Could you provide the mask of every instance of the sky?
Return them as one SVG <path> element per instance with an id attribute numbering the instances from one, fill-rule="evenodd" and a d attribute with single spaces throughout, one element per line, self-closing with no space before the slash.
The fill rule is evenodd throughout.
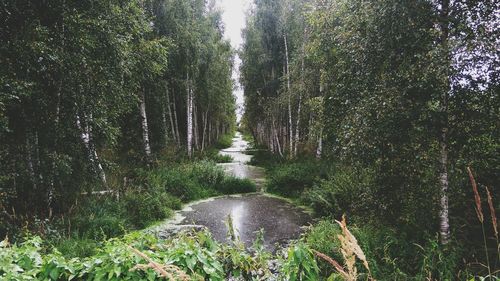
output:
<path id="1" fill-rule="evenodd" d="M 241 34 L 241 32 L 245 25 L 245 13 L 249 6 L 252 0 L 218 0 L 217 3 L 219 7 L 223 10 L 222 19 L 225 26 L 225 37 L 230 40 L 231 44 L 234 49 L 239 49 L 239 48 L 243 41 Z M 244 104 L 243 91 L 237 83 L 237 87 L 233 92 L 233 93 L 236 98 L 236 102 L 238 107 L 237 112 L 238 123 L 244 110 L 243 106 Z M 241 60 L 237 56 L 235 59 L 235 68 L 233 71 L 233 79 L 238 83 L 239 75 L 238 71 Z"/>

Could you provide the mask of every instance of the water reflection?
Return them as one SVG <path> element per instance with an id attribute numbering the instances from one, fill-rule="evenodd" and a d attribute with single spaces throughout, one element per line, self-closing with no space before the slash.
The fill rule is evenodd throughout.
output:
<path id="1" fill-rule="evenodd" d="M 260 185 L 264 178 L 264 169 L 259 167 L 249 165 L 245 164 L 251 160 L 252 156 L 244 153 L 248 147 L 248 142 L 243 139 L 241 133 L 237 132 L 230 148 L 224 149 L 219 152 L 222 155 L 229 155 L 233 159 L 231 163 L 223 163 L 219 164 L 225 171 L 227 173 L 235 177 L 242 178 L 246 178 L 254 180 L 260 189 Z"/>
<path id="2" fill-rule="evenodd" d="M 231 210 L 230 214 L 233 222 L 233 226 L 236 236 L 237 236 L 241 238 L 244 238 L 240 236 L 244 233 L 244 224 L 243 224 L 245 212 L 245 204 L 246 203 L 242 202 L 236 206 L 234 206 Z"/>

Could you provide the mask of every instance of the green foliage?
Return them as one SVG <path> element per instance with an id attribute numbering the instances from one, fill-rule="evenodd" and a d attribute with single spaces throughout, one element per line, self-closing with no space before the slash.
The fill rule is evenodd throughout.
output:
<path id="1" fill-rule="evenodd" d="M 63 239 L 55 243 L 54 247 L 58 249 L 65 258 L 71 258 L 75 257 L 82 258 L 91 256 L 95 254 L 100 245 L 100 243 L 95 240 L 91 239 L 81 238 L 71 238 L 67 239 Z"/>
<path id="2" fill-rule="evenodd" d="M 422 240 L 423 247 L 414 243 L 403 233 L 387 226 L 374 226 L 361 224 L 350 228 L 367 258 L 373 277 L 378 280 L 422 280 L 430 277 L 434 280 L 447 280 L 462 279 L 467 276 L 467 272 L 459 272 L 464 266 L 459 258 L 462 254 L 455 245 L 442 246 L 436 239 Z M 311 228 L 305 235 L 304 241 L 313 249 L 329 256 L 339 262 L 343 260 L 340 243 L 337 237 L 341 232 L 339 226 L 332 220 L 322 220 Z M 320 259 L 318 264 L 322 276 L 328 276 L 336 271 L 328 263 Z"/>
<path id="3" fill-rule="evenodd" d="M 253 251 L 246 251 L 240 242 L 232 245 L 221 245 L 212 239 L 211 235 L 207 232 L 200 232 L 192 234 L 182 234 L 167 240 L 159 240 L 147 234 L 135 232 L 118 239 L 114 238 L 107 241 L 92 256 L 68 259 L 63 257 L 56 249 L 43 249 L 41 239 L 37 237 L 29 239 L 20 245 L 10 245 L 6 240 L 0 244 L 0 279 L 5 280 L 158 280 L 163 280 L 151 267 L 139 268 L 140 264 L 145 265 L 153 261 L 158 267 L 169 266 L 175 266 L 175 271 L 171 271 L 174 277 L 183 272 L 195 280 L 225 280 L 230 277 L 240 277 L 253 280 L 265 280 L 269 278 L 285 278 L 289 280 L 318 280 L 317 267 L 310 249 L 307 245 L 300 243 L 292 245 L 287 251 L 286 257 L 281 255 L 271 255 L 258 245 L 263 242 L 256 241 Z M 277 263 L 277 273 L 271 273 L 267 267 L 271 259 L 281 260 L 283 264 Z M 143 255 L 147 256 L 149 260 L 144 260 Z"/>
<path id="4" fill-rule="evenodd" d="M 255 191 L 255 184 L 251 181 L 247 179 L 240 179 L 225 175 L 223 169 L 217 166 L 214 162 L 206 161 L 189 163 L 171 167 L 161 167 L 150 172 L 146 176 L 149 183 L 154 189 L 171 194 L 184 202 L 205 198 L 216 195 L 225 194 L 243 193 Z"/>
<path id="5" fill-rule="evenodd" d="M 254 182 L 252 180 L 248 179 L 242 179 L 230 176 L 227 176 L 216 188 L 217 190 L 223 194 L 236 194 L 254 192 L 256 191 L 256 186 Z"/>
<path id="6" fill-rule="evenodd" d="M 283 163 L 284 161 L 280 156 L 272 153 L 267 150 L 261 149 L 253 152 L 251 152 L 252 156 L 253 156 L 249 163 L 250 165 L 259 166 L 267 168 L 271 168 L 275 166 L 280 163 Z"/>
<path id="7" fill-rule="evenodd" d="M 319 279 L 319 269 L 318 267 L 312 251 L 308 246 L 300 242 L 293 245 L 288 249 L 287 258 L 283 262 L 282 275 L 288 280 L 294 281 L 297 280 L 307 280 L 311 281 Z"/>
<path id="8" fill-rule="evenodd" d="M 217 163 L 229 163 L 233 161 L 233 158 L 229 155 L 224 155 L 220 154 L 218 149 L 214 148 L 210 148 L 212 149 L 205 150 L 205 151 L 201 153 L 200 158 Z"/>
<path id="9" fill-rule="evenodd" d="M 378 205 L 377 198 L 373 191 L 374 187 L 374 183 L 372 174 L 365 170 L 351 170 L 345 167 L 339 168 L 335 167 L 328 173 L 327 178 L 316 182 L 312 188 L 307 188 L 300 198 L 313 208 L 316 214 L 323 216 L 330 216 L 341 217 L 343 213 L 351 217 L 351 214 L 362 214 L 365 219 L 371 218 L 375 216 Z"/>
<path id="10" fill-rule="evenodd" d="M 418 246 L 420 249 L 420 253 L 421 257 L 419 266 L 420 270 L 417 276 L 421 278 L 429 278 L 437 280 L 452 280 L 457 278 L 457 272 L 463 274 L 466 272 L 459 272 L 463 265 L 462 266 L 460 259 L 463 254 L 460 248 L 453 244 L 444 246 L 440 244 L 438 239 L 431 239 L 426 242 L 424 246 Z"/>
<path id="11" fill-rule="evenodd" d="M 75 233 L 78 237 L 91 239 L 99 241 L 123 235 L 132 225 L 127 215 L 127 210 L 120 201 L 116 201 L 115 198 L 104 197 L 100 198 L 89 198 L 81 202 L 79 206 L 75 210 L 73 215 L 66 223 L 72 227 L 70 231 Z"/>
<path id="12" fill-rule="evenodd" d="M 234 51 L 222 35 L 221 12 L 207 2 L 195 0 L 186 1 L 170 0 L 144 2 L 137 0 L 121 1 L 111 0 L 102 2 L 55 2 L 47 6 L 32 2 L 8 2 L 0 10 L 0 17 L 5 20 L 0 29 L 0 85 L 0 159 L 0 193 L 2 221 L 0 235 L 5 234 L 11 227 L 3 223 L 4 209 L 19 215 L 48 217 L 67 213 L 82 192 L 109 189 L 117 190 L 122 187 L 123 178 L 131 179 L 137 166 L 151 165 L 160 158 L 159 153 L 173 148 L 182 157 L 187 132 L 186 115 L 186 86 L 191 85 L 194 97 L 194 113 L 195 149 L 199 151 L 213 147 L 220 135 L 224 147 L 229 143 L 236 119 L 232 74 Z M 144 136 L 149 138 L 150 149 L 145 148 Z M 17 220 L 11 224 L 22 224 Z"/>
<path id="13" fill-rule="evenodd" d="M 219 139 L 215 145 L 215 148 L 219 149 L 223 149 L 231 147 L 232 143 L 233 135 L 234 137 L 234 132 L 230 132 L 219 138 Z"/>
<path id="14" fill-rule="evenodd" d="M 241 126 L 253 135 L 258 146 L 265 146 L 275 157 L 257 154 L 253 161 L 269 168 L 268 190 L 287 196 L 301 195 L 302 201 L 313 207 L 318 214 L 338 217 L 344 213 L 361 223 L 397 229 L 409 243 L 423 244 L 449 221 L 452 235 L 461 255 L 480 276 L 486 271 L 471 264 L 478 262 L 485 264 L 480 232 L 476 227 L 471 191 L 463 188 L 467 183 L 466 167 L 471 165 L 486 186 L 499 186 L 499 156 L 499 62 L 492 29 L 478 27 L 496 26 L 495 1 L 405 1 L 391 0 L 375 1 L 353 0 L 312 1 L 290 0 L 266 1 L 255 1 L 248 15 L 242 49 L 241 83 L 245 92 L 245 111 Z M 335 163 L 334 168 L 326 173 L 312 170 L 305 174 L 300 167 L 285 162 L 304 156 L 321 158 L 324 163 Z M 404 265 L 417 266 L 413 256 L 403 256 L 400 264 L 409 275 L 417 274 Z M 404 247 L 405 251 L 421 257 L 415 250 Z M 454 279 L 458 276 L 435 277 L 431 278 Z"/>
<path id="15" fill-rule="evenodd" d="M 127 211 L 127 215 L 131 223 L 138 228 L 143 228 L 154 222 L 162 220 L 168 217 L 172 214 L 171 208 L 176 206 L 178 210 L 180 204 L 173 202 L 173 197 L 167 193 L 153 193 L 141 191 L 136 192 L 128 192 L 122 200 L 125 200 L 124 206 Z M 170 206 L 173 203 L 177 205 Z"/>
<path id="16" fill-rule="evenodd" d="M 269 171 L 267 175 L 266 190 L 269 192 L 292 197 L 298 197 L 303 192 L 305 188 L 312 187 L 314 183 L 321 174 L 322 172 L 320 166 L 313 161 L 307 162 L 301 162 L 285 163 L 275 167 Z"/>

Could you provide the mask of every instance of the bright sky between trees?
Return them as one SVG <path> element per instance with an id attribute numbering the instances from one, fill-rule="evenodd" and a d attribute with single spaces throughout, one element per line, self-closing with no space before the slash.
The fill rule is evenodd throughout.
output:
<path id="1" fill-rule="evenodd" d="M 238 49 L 243 41 L 241 34 L 241 32 L 245 25 L 245 12 L 248 8 L 250 4 L 251 0 L 218 0 L 218 5 L 222 8 L 223 12 L 222 19 L 225 25 L 225 37 L 229 39 L 233 48 Z M 244 99 L 243 96 L 243 90 L 238 86 L 233 93 L 236 98 L 236 103 L 238 107 L 237 112 L 238 121 L 240 120 L 243 112 Z M 239 57 L 236 57 L 235 62 L 236 64 L 233 73 L 233 78 L 238 83 L 239 75 L 239 69 L 240 61 Z"/>

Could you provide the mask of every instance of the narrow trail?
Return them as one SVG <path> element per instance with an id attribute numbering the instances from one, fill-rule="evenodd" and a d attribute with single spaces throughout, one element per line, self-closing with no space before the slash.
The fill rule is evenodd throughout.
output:
<path id="1" fill-rule="evenodd" d="M 242 178 L 249 178 L 256 183 L 259 192 L 250 194 L 217 197 L 195 202 L 187 205 L 172 218 L 156 228 L 159 236 L 167 236 L 180 230 L 188 228 L 202 229 L 206 227 L 210 230 L 217 241 L 227 242 L 227 230 L 225 222 L 229 213 L 233 220 L 233 225 L 237 235 L 246 246 L 251 246 L 256 237 L 257 233 L 260 229 L 264 229 L 264 245 L 269 250 L 276 250 L 276 244 L 284 244 L 289 240 L 298 238 L 304 227 L 311 221 L 311 217 L 301 209 L 282 199 L 274 197 L 262 192 L 264 184 L 264 169 L 245 164 L 251 160 L 251 156 L 243 153 L 248 147 L 248 143 L 242 139 L 241 133 L 237 132 L 230 147 L 219 152 L 224 155 L 230 155 L 234 160 L 230 163 L 219 164 L 224 168 L 226 173 Z"/>

